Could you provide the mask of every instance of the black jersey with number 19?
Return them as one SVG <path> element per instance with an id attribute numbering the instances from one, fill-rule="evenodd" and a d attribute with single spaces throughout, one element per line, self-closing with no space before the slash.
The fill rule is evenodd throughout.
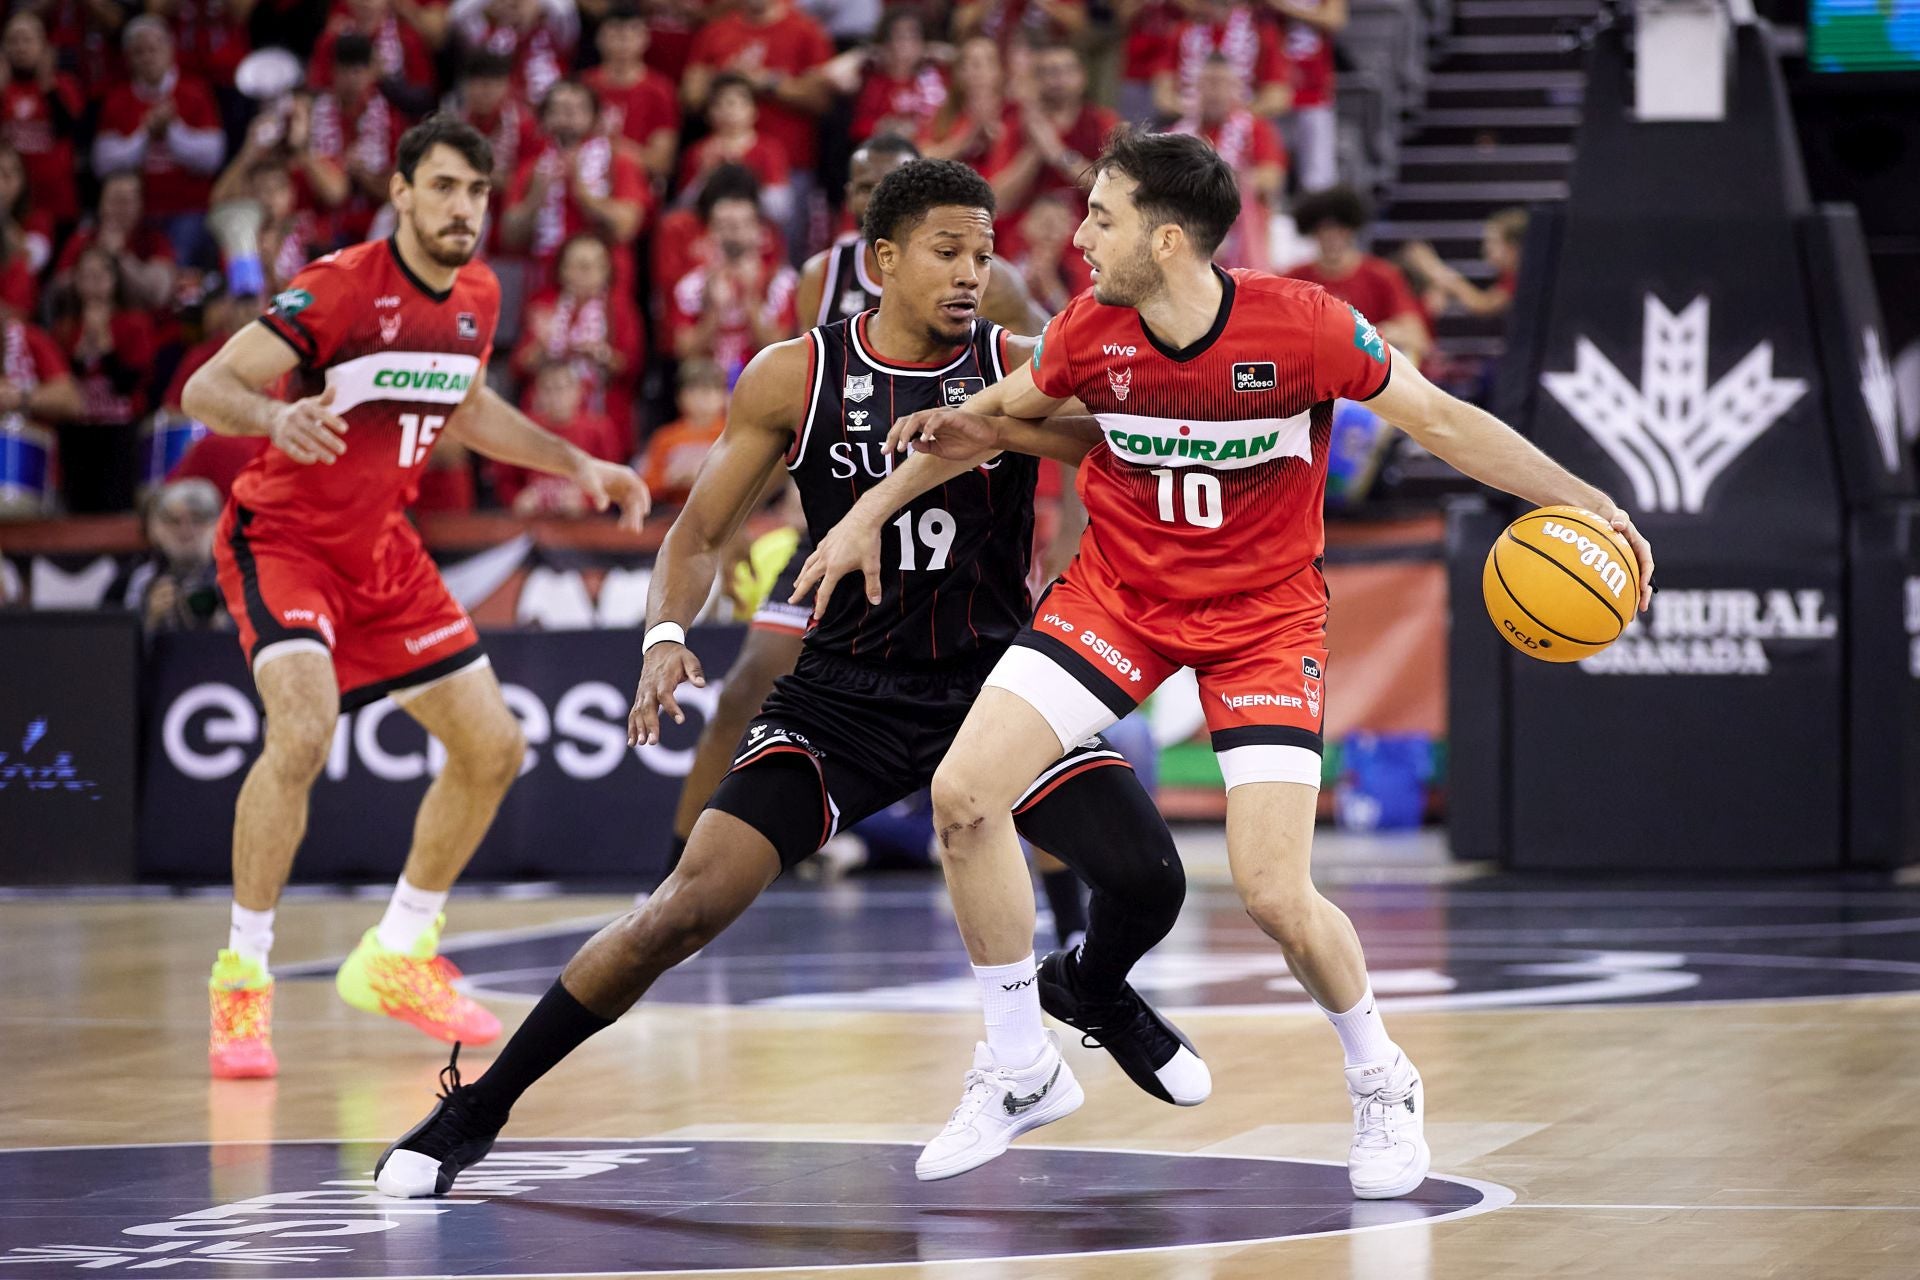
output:
<path id="1" fill-rule="evenodd" d="M 971 656 L 997 655 L 1031 619 L 1029 586 L 1037 458 L 1008 453 L 927 493 L 891 518 L 881 538 L 883 595 L 877 605 L 868 603 L 858 574 L 843 580 L 805 643 L 815 650 L 900 666 L 924 665 Z M 894 422 L 917 411 L 959 404 L 1006 373 L 1006 331 L 977 318 L 970 339 L 944 361 L 922 366 L 888 361 L 875 352 L 867 334 L 874 311 L 814 329 L 807 336 L 810 363 L 806 399 L 788 466 L 802 499 L 809 530 L 816 543 L 844 517 L 863 493 L 885 479 L 898 459 L 887 455 L 885 441 Z"/>

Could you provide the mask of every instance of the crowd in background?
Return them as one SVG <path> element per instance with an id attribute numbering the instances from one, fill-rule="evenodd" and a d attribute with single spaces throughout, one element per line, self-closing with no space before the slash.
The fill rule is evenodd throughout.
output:
<path id="1" fill-rule="evenodd" d="M 1299 269 L 1353 300 L 1416 359 L 1426 351 L 1432 307 L 1503 305 L 1431 260 L 1417 294 L 1397 267 L 1359 252 L 1366 200 L 1335 186 L 1335 37 L 1347 0 L 975 0 L 885 9 L 869 0 L 433 0 L 16 0 L 6 16 L 0 71 L 0 517 L 128 510 L 166 476 L 204 479 L 218 495 L 262 442 L 209 437 L 178 413 L 184 380 L 314 256 L 391 230 L 388 182 L 399 135 L 436 109 L 464 116 L 493 140 L 497 170 L 484 250 L 506 293 L 492 377 L 538 421 L 607 459 L 639 459 L 661 500 L 681 498 L 724 418 L 727 390 L 754 352 L 816 321 L 795 313 L 796 267 L 850 228 L 839 205 L 850 154 L 869 140 L 888 135 L 979 168 L 997 192 L 997 255 L 1018 265 L 1042 309 L 1054 311 L 1089 282 L 1071 235 L 1084 214 L 1083 169 L 1123 118 L 1205 135 L 1244 177 L 1247 210 L 1220 254 L 1224 264 L 1288 269 L 1273 233 L 1290 205 L 1313 260 Z M 443 438 L 420 489 L 423 510 L 502 506 L 533 515 L 579 511 L 581 496 L 541 478 L 480 465 Z M 251 51 L 284 47 L 305 70 L 297 89 L 249 98 L 235 74 Z M 249 207 L 260 271 L 234 272 L 231 209 Z"/>

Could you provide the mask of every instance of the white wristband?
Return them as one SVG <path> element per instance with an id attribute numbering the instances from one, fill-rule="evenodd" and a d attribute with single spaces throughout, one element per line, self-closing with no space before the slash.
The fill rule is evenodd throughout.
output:
<path id="1" fill-rule="evenodd" d="M 670 642 L 685 645 L 686 633 L 684 627 L 679 623 L 667 621 L 655 625 L 646 632 L 643 639 L 643 654 L 657 643 Z"/>

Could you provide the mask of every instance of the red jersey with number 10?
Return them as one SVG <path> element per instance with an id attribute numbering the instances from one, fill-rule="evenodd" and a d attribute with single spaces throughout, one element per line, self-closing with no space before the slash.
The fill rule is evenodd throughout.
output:
<path id="1" fill-rule="evenodd" d="M 333 463 L 300 464 L 276 448 L 267 449 L 234 481 L 233 498 L 256 515 L 255 536 L 289 536 L 349 574 L 366 571 L 385 532 L 403 519 L 437 434 L 476 380 L 484 377 L 498 318 L 500 287 L 492 270 L 478 261 L 462 266 L 450 290 L 433 291 L 404 264 L 391 240 L 362 243 L 320 258 L 304 268 L 274 300 L 260 321 L 300 356 L 288 398 L 304 398 L 334 387 L 332 410 L 348 424 L 345 453 Z"/>
<path id="2" fill-rule="evenodd" d="M 1202 599 L 1254 591 L 1287 578 L 1319 557 L 1324 547 L 1323 502 L 1334 399 L 1367 400 L 1384 389 L 1391 373 L 1386 345 L 1366 317 L 1317 286 L 1252 270 L 1215 270 L 1224 291 L 1215 325 L 1192 346 L 1176 352 L 1153 337 L 1133 308 L 1100 304 L 1090 291 L 1077 297 L 1050 323 L 1033 355 L 1033 378 L 1041 393 L 1058 398 L 1077 397 L 1098 418 L 1103 437 L 1079 467 L 1077 486 L 1090 518 L 1080 551 L 1111 578 L 1163 599 Z"/>

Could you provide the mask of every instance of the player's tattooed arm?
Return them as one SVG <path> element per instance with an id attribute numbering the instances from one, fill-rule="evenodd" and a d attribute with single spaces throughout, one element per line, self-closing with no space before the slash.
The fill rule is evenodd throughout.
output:
<path id="1" fill-rule="evenodd" d="M 794 387 L 805 384 L 808 372 L 808 341 L 804 336 L 765 348 L 743 369 L 728 406 L 726 427 L 704 460 L 689 497 L 658 552 L 649 586 L 647 631 L 672 623 L 684 633 L 710 596 L 728 544 L 757 505 L 770 480 L 782 464 L 798 423 Z M 630 745 L 658 743 L 662 711 L 677 723 L 685 722 L 674 693 L 682 683 L 705 686 L 703 666 L 683 640 L 658 639 L 643 651 L 643 668 L 629 720 Z"/>
<path id="2" fill-rule="evenodd" d="M 620 526 L 638 533 L 650 509 L 651 498 L 645 484 L 630 467 L 598 459 L 540 426 L 476 377 L 472 390 L 449 419 L 444 432 L 481 455 L 504 463 L 570 479 L 583 490 L 597 512 L 616 504 L 621 509 Z"/>
<path id="3" fill-rule="evenodd" d="M 1421 375 L 1413 361 L 1395 350 L 1389 383 L 1366 404 L 1386 421 L 1398 427 L 1438 457 L 1467 476 L 1540 506 L 1562 504 L 1588 509 L 1606 520 L 1631 544 L 1640 565 L 1641 610 L 1650 607 L 1654 564 L 1650 544 L 1606 493 L 1578 478 L 1492 415 L 1437 388 Z"/>
<path id="4" fill-rule="evenodd" d="M 346 422 L 331 410 L 335 390 L 330 386 L 319 395 L 287 403 L 265 394 L 264 389 L 294 368 L 299 359 L 290 346 L 262 323 L 246 325 L 189 379 L 182 393 L 182 410 L 221 435 L 264 436 L 297 463 L 333 462 L 345 452 Z"/>

